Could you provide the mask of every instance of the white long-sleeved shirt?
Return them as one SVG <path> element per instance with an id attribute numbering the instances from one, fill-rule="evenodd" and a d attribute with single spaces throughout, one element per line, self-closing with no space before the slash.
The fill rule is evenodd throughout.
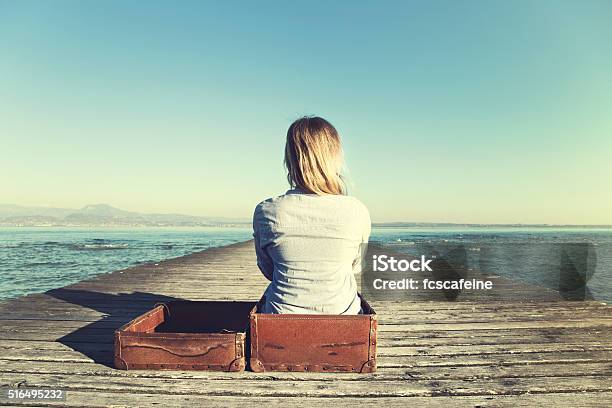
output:
<path id="1" fill-rule="evenodd" d="M 295 189 L 287 191 L 284 195 L 266 200 L 258 204 L 254 212 L 253 223 L 257 263 L 264 276 L 271 281 L 265 292 L 266 299 L 262 313 L 342 314 L 358 314 L 360 310 L 360 301 L 354 274 L 360 272 L 371 229 L 370 215 L 367 209 L 357 198 L 341 195 L 324 195 L 308 194 Z"/>

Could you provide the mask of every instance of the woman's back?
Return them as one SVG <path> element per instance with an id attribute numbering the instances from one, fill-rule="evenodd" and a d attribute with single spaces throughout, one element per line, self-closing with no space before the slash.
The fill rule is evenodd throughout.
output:
<path id="1" fill-rule="evenodd" d="M 271 282 L 265 294 L 266 302 L 263 308 L 264 313 L 298 313 L 359 314 L 360 306 L 354 274 L 360 271 L 362 253 L 370 233 L 370 218 L 366 207 L 355 198 L 343 195 L 327 195 L 307 194 L 300 190 L 294 189 L 281 196 L 264 201 L 256 207 L 253 223 L 255 242 L 259 267 Z"/>
<path id="2" fill-rule="evenodd" d="M 292 188 L 285 195 L 263 201 L 256 207 L 253 224 L 258 266 L 262 272 L 271 282 L 265 293 L 266 301 L 262 308 L 264 313 L 289 313 L 358 314 L 360 306 L 354 272 L 360 272 L 363 249 L 369 238 L 370 228 L 369 214 L 364 205 L 354 198 L 346 196 L 346 187 L 342 176 L 343 156 L 340 137 L 334 126 L 321 117 L 303 117 L 292 123 L 287 132 L 284 163 L 287 169 L 287 179 Z"/>

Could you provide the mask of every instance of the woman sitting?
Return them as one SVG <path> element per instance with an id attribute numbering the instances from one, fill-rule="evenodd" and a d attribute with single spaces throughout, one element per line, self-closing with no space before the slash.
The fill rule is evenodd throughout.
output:
<path id="1" fill-rule="evenodd" d="M 340 173 L 343 163 L 343 156 L 340 138 L 335 128 L 327 121 L 319 117 L 304 117 L 294 122 L 288 129 L 285 150 L 285 164 L 291 189 L 281 196 L 268 199 L 258 204 L 254 213 L 253 223 L 257 263 L 264 276 L 271 281 L 265 292 L 265 300 L 260 311 L 264 313 L 337 314 L 360 314 L 361 305 L 354 274 L 360 272 L 371 228 L 369 213 L 366 207 L 357 199 L 346 195 L 346 188 Z"/>

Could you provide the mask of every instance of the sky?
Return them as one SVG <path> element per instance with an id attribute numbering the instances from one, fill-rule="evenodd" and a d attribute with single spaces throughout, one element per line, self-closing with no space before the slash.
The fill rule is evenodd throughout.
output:
<path id="1" fill-rule="evenodd" d="M 321 115 L 336 126 L 343 140 L 352 194 L 365 203 L 374 221 L 494 223 L 612 224 L 612 2 L 608 1 L 291 1 L 166 2 L 156 1 L 0 1 L 0 203 L 76 208 L 95 203 L 107 203 L 125 210 L 249 218 L 258 201 L 284 193 L 288 188 L 282 163 L 286 128 L 301 115 Z"/>

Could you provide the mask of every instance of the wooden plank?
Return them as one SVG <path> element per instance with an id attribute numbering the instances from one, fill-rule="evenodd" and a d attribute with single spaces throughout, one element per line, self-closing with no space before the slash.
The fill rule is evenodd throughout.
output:
<path id="1" fill-rule="evenodd" d="M 295 397 L 273 397 L 267 396 L 255 398 L 247 397 L 198 395 L 178 395 L 141 393 L 137 394 L 127 392 L 119 393 L 98 391 L 94 393 L 88 390 L 70 390 L 66 401 L 42 402 L 24 402 L 23 406 L 93 407 L 105 406 L 124 407 L 136 406 L 187 407 L 199 406 L 212 407 L 247 407 L 255 404 L 270 407 L 304 407 L 327 408 L 331 407 L 350 408 L 365 406 L 374 407 L 404 408 L 408 406 L 424 406 L 436 408 L 461 407 L 535 407 L 556 405 L 562 407 L 603 407 L 612 405 L 612 392 L 598 392 L 543 394 L 531 394 L 496 396 L 467 396 L 403 397 L 352 398 L 339 395 L 329 398 Z M 11 402 L 10 405 L 19 406 L 19 403 Z"/>
<path id="2" fill-rule="evenodd" d="M 81 377 L 43 374 L 8 374 L 0 373 L 0 387 L 14 387 L 19 384 L 34 388 L 58 387 L 68 391 L 88 389 L 93 391 L 110 392 L 122 392 L 129 383 L 130 392 L 139 393 L 155 393 L 191 395 L 227 395 L 249 397 L 273 396 L 278 397 L 333 397 L 339 394 L 348 397 L 404 397 L 452 395 L 459 396 L 494 395 L 516 395 L 529 393 L 612 392 L 612 382 L 603 376 L 554 377 L 554 381 L 547 377 L 482 379 L 478 381 L 452 380 L 423 380 L 413 379 L 369 381 L 366 386 L 360 381 L 335 381 L 333 377 L 325 380 L 297 381 L 293 380 L 269 381 L 263 387 L 260 381 L 247 378 L 240 378 L 240 387 L 236 387 L 236 379 L 209 381 L 205 383 L 181 378 L 140 378 L 130 377 L 127 383 L 125 378 L 108 376 L 85 376 Z"/>
<path id="3" fill-rule="evenodd" d="M 612 373 L 612 362 L 602 363 L 592 363 L 557 362 L 549 364 L 523 365 L 476 366 L 429 366 L 405 368 L 382 367 L 375 373 L 365 376 L 361 374 L 345 373 L 340 374 L 320 373 L 297 373 L 285 372 L 261 374 L 247 371 L 240 374 L 239 378 L 247 378 L 264 382 L 271 380 L 278 381 L 286 380 L 307 381 L 317 380 L 358 381 L 366 383 L 370 381 L 408 379 L 435 380 L 440 379 L 451 379 L 475 381 L 479 379 L 502 378 L 563 377 L 600 376 L 609 377 Z M 59 364 L 52 362 L 38 362 L 34 365 L 27 361 L 11 361 L 3 360 L 0 369 L 0 373 L 25 374 L 54 374 L 78 376 L 108 376 L 133 378 L 169 378 L 196 379 L 210 381 L 220 379 L 231 380 L 237 378 L 236 373 L 197 371 L 159 371 L 149 370 L 127 371 L 119 370 L 93 363 L 67 363 Z"/>
<path id="4" fill-rule="evenodd" d="M 434 355 L 398 356 L 380 355 L 376 361 L 379 368 L 401 368 L 446 366 L 447 367 L 476 366 L 494 366 L 550 364 L 564 362 L 568 363 L 591 362 L 612 362 L 610 351 L 564 351 L 545 353 L 507 353 L 460 355 Z M 0 360 L 13 361 L 49 362 L 68 363 L 72 362 L 83 363 L 94 363 L 112 365 L 112 347 L 107 347 L 106 349 L 98 348 L 91 349 L 83 348 L 78 351 L 68 350 L 55 351 L 51 353 L 47 351 L 35 350 L 22 351 L 18 350 L 2 353 Z"/>

